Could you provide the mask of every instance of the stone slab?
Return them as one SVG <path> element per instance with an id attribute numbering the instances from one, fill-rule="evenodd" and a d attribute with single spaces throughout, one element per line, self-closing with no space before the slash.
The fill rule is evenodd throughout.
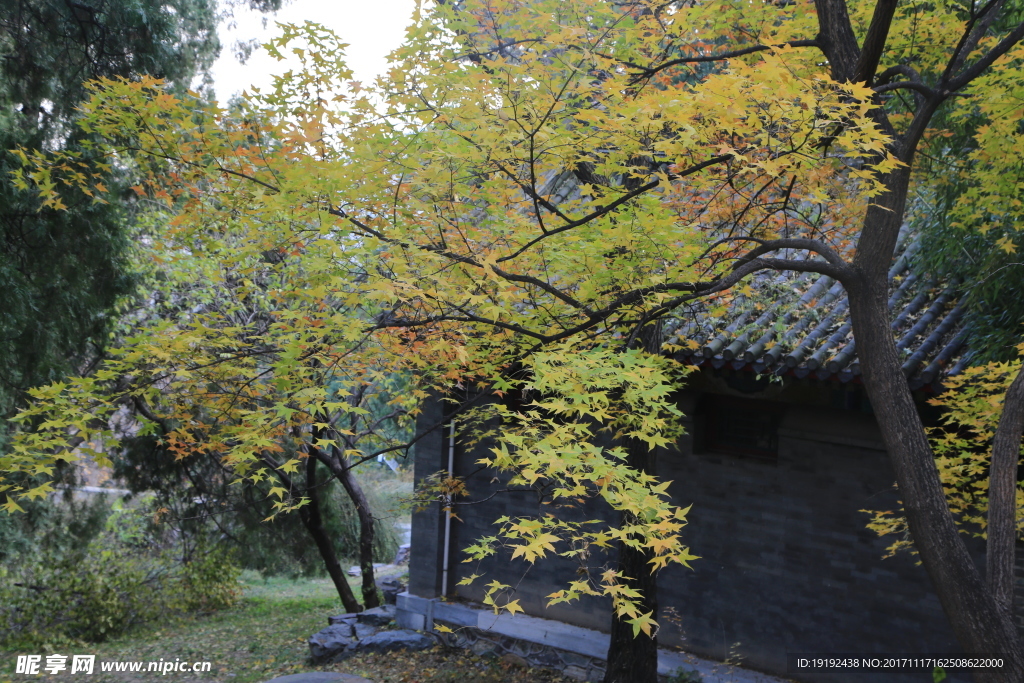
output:
<path id="1" fill-rule="evenodd" d="M 394 631 L 383 631 L 371 636 L 362 639 L 353 644 L 348 653 L 353 654 L 357 652 L 369 652 L 384 653 L 396 651 L 421 650 L 432 648 L 437 643 L 434 639 L 419 632 L 410 630 L 396 630 Z"/>
<path id="2" fill-rule="evenodd" d="M 478 627 L 480 616 L 477 610 L 458 604 L 438 602 L 434 604 L 433 616 L 434 620 L 456 625 L 461 626 Z"/>
<path id="3" fill-rule="evenodd" d="M 344 623 L 329 626 L 310 637 L 308 641 L 311 657 L 315 663 L 323 662 L 345 650 L 352 641 L 353 629 L 351 625 Z"/>
<path id="4" fill-rule="evenodd" d="M 358 639 L 366 638 L 376 634 L 378 632 L 379 628 L 370 624 L 362 623 L 356 623 L 354 626 L 354 636 Z"/>
<path id="5" fill-rule="evenodd" d="M 366 624 L 377 627 L 386 626 L 394 620 L 396 615 L 396 607 L 393 605 L 385 605 L 375 608 L 369 609 L 357 614 L 358 623 Z"/>
<path id="6" fill-rule="evenodd" d="M 524 615 L 494 614 L 488 611 L 480 610 L 477 627 L 503 635 L 536 643 L 579 654 L 603 659 L 607 654 L 610 638 L 607 634 L 557 621 Z"/>
<path id="7" fill-rule="evenodd" d="M 397 597 L 397 608 L 400 610 L 405 610 L 423 615 L 427 614 L 429 608 L 429 604 L 433 600 L 421 597 L 412 594 L 408 591 L 400 593 Z"/>
<path id="8" fill-rule="evenodd" d="M 337 672 L 321 671 L 293 674 L 275 678 L 264 683 L 374 683 L 368 679 L 354 675 Z"/>
<path id="9" fill-rule="evenodd" d="M 425 630 L 425 615 L 409 611 L 401 608 L 397 613 L 396 618 L 396 624 L 400 629 Z"/>
<path id="10" fill-rule="evenodd" d="M 700 674 L 702 683 L 787 683 L 786 679 L 755 671 L 708 660 L 684 653 L 667 651 L 659 649 L 658 662 L 658 675 L 670 675 L 680 668 L 686 671 L 696 671 Z"/>
<path id="11" fill-rule="evenodd" d="M 328 617 L 328 624 L 332 625 L 340 623 L 353 622 L 357 621 L 358 613 L 347 613 Z"/>

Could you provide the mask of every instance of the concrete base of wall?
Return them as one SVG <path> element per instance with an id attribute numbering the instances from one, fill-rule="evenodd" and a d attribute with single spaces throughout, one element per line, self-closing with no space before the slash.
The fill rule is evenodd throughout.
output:
<path id="1" fill-rule="evenodd" d="M 434 624 L 442 624 L 452 629 L 452 634 L 440 634 L 450 646 L 470 649 L 476 654 L 491 654 L 532 666 L 551 668 L 577 680 L 598 682 L 602 680 L 609 641 L 608 634 L 556 621 L 523 615 L 496 614 L 492 611 L 464 604 L 423 598 L 405 592 L 398 595 L 396 621 L 399 627 L 423 631 L 434 631 Z M 659 650 L 658 677 L 667 677 L 678 672 L 694 671 L 700 674 L 702 683 L 785 683 L 784 679 L 679 652 Z"/>

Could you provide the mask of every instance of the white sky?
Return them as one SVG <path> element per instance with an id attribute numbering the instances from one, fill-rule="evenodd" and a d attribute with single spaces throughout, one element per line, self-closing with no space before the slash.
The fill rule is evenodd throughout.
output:
<path id="1" fill-rule="evenodd" d="M 278 33 L 275 22 L 300 24 L 307 20 L 316 21 L 334 30 L 349 47 L 346 52 L 346 61 L 353 70 L 355 79 L 367 83 L 386 68 L 386 55 L 400 45 L 416 4 L 416 0 L 285 0 L 284 7 L 276 14 L 263 15 L 240 7 L 235 10 L 234 28 L 230 30 L 222 23 L 220 27 L 222 53 L 212 69 L 217 100 L 224 104 L 233 95 L 252 86 L 269 88 L 272 76 L 297 67 L 297 62 L 274 60 L 263 49 L 256 49 L 244 66 L 238 63 L 232 48 L 236 41 L 257 38 L 261 44 Z M 268 20 L 266 29 L 262 24 L 265 15 Z"/>

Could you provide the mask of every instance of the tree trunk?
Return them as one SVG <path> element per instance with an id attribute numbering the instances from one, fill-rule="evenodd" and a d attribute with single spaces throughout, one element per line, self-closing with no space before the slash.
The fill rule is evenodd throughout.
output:
<path id="1" fill-rule="evenodd" d="M 957 530 L 948 506 L 928 440 L 903 372 L 892 335 L 886 303 L 889 285 L 887 276 L 905 209 L 912 163 L 918 144 L 935 111 L 950 93 L 936 92 L 918 104 L 912 123 L 897 137 L 882 109 L 875 109 L 881 129 L 894 135 L 893 154 L 906 165 L 884 178 L 887 191 L 869 205 L 850 274 L 842 279 L 849 296 L 851 319 L 863 377 L 896 477 L 913 541 L 961 646 L 970 654 L 1000 655 L 1006 663 L 1004 670 L 978 669 L 973 673 L 976 681 L 987 683 L 1018 683 L 1024 680 L 1024 648 L 1007 611 L 996 597 L 1005 578 L 996 576 L 987 587 Z M 833 77 L 840 81 L 861 77 L 867 79 L 886 43 L 880 37 L 886 33 L 892 16 L 888 0 L 879 0 L 871 31 L 876 37 L 863 46 L 872 54 L 859 54 L 856 61 L 866 68 L 854 67 L 853 55 L 858 49 L 850 31 L 844 0 L 815 0 L 820 30 L 819 41 L 831 65 Z M 1005 467 L 1001 471 L 994 458 L 992 476 L 997 491 L 997 507 L 1009 508 L 998 494 L 1005 494 Z M 997 575 L 1003 571 L 1009 553 L 999 550 L 1003 533 L 997 531 L 994 559 L 998 558 Z M 1005 523 L 1006 510 L 989 510 Z"/>
<path id="2" fill-rule="evenodd" d="M 1024 365 L 1006 393 L 1003 405 L 1003 411 L 993 441 L 989 481 L 986 572 L 988 586 L 1000 608 L 1008 617 L 1012 616 L 1014 557 L 1017 532 L 1017 473 L 1020 456 L 1021 435 L 1024 430 Z"/>
<path id="3" fill-rule="evenodd" d="M 362 583 L 363 601 L 367 608 L 378 607 L 380 603 L 375 582 L 373 562 L 374 518 L 367 499 L 364 493 L 349 467 L 343 466 L 337 476 L 356 507 L 360 526 L 360 538 L 359 543 Z"/>
<path id="4" fill-rule="evenodd" d="M 979 669 L 974 673 L 976 681 L 988 683 L 1019 683 L 1024 680 L 1024 654 L 1018 634 L 1007 613 L 1000 609 L 992 593 L 988 590 L 957 529 L 949 509 L 926 434 L 904 374 L 892 335 L 887 307 L 888 285 L 886 272 L 890 264 L 908 190 L 910 168 L 904 167 L 887 177 L 888 192 L 869 208 L 853 265 L 855 274 L 844 283 L 848 290 L 852 323 L 865 386 L 892 462 L 913 541 L 960 644 L 971 654 L 998 654 L 1008 662 L 1005 670 Z"/>
<path id="5" fill-rule="evenodd" d="M 606 672 L 602 683 L 657 683 L 657 635 L 650 637 L 642 633 L 634 636 L 632 625 L 613 614 L 612 619 Z M 657 580 L 649 562 L 653 556 L 650 552 L 634 549 L 620 542 L 618 549 L 618 569 L 626 585 L 642 592 L 641 613 L 653 612 L 652 617 L 656 619 L 658 615 L 657 592 Z M 644 443 L 635 439 L 627 439 L 627 466 L 654 475 L 654 452 Z M 631 513 L 622 513 L 622 524 L 636 523 Z"/>
<path id="6" fill-rule="evenodd" d="M 650 636 L 641 633 L 634 635 L 633 626 L 613 614 L 610 633 L 610 644 L 607 657 L 607 666 L 603 683 L 657 683 L 657 638 L 655 633 Z M 620 542 L 618 549 L 618 570 L 626 585 L 639 591 L 642 596 L 640 610 L 642 614 L 650 613 L 655 620 L 658 616 L 657 589 L 657 575 L 651 571 L 653 554 L 649 551 L 639 550 Z M 629 468 L 655 476 L 655 451 L 649 448 L 647 444 L 637 439 L 626 438 L 624 444 L 627 456 L 626 464 Z M 662 337 L 661 323 L 654 323 L 643 328 L 638 336 L 638 341 L 647 353 L 657 354 L 661 353 Z M 637 522 L 631 513 L 622 512 L 622 525 Z"/>
<path id="7" fill-rule="evenodd" d="M 373 564 L 374 519 L 368 500 L 351 470 L 347 459 L 338 447 L 332 446 L 329 454 L 322 449 L 310 447 L 310 452 L 327 466 L 331 472 L 342 484 L 356 508 L 360 527 L 359 556 L 362 580 L 363 601 L 366 608 L 380 607 L 380 600 L 376 589 Z M 314 443 L 323 438 L 324 432 L 320 427 L 314 427 L 313 432 Z M 338 434 L 334 433 L 335 438 L 341 438 Z M 330 421 L 324 417 L 323 422 Z"/>
<path id="8" fill-rule="evenodd" d="M 300 518 L 316 545 L 329 575 L 333 582 L 344 607 L 347 612 L 360 612 L 363 608 L 355 598 L 340 564 L 330 538 L 323 525 L 320 509 L 320 500 L 315 478 L 316 467 L 318 462 L 316 457 L 309 455 L 306 460 L 306 489 L 305 494 L 310 503 L 299 508 Z"/>

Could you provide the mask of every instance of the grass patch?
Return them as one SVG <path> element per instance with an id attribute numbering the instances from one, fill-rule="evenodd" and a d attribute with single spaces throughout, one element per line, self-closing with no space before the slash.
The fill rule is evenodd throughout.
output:
<path id="1" fill-rule="evenodd" d="M 110 683 L 133 683 L 202 681 L 208 683 L 259 683 L 278 676 L 312 670 L 335 670 L 364 676 L 377 683 L 520 683 L 568 680 L 545 672 L 520 668 L 505 661 L 473 657 L 462 651 L 447 652 L 436 649 L 421 653 L 394 653 L 382 656 L 368 655 L 357 657 L 340 664 L 317 667 L 308 664 L 308 637 L 327 625 L 327 617 L 344 611 L 329 579 L 261 579 L 253 573 L 245 573 L 245 595 L 239 607 L 207 615 L 175 618 L 109 642 L 28 652 L 0 652 L 0 683 L 13 683 L 34 678 L 14 674 L 17 654 L 34 654 L 45 655 L 55 654 L 70 655 L 95 653 L 97 663 L 93 675 L 41 673 L 47 681 Z M 211 661 L 212 671 L 206 674 L 180 673 L 102 673 L 100 662 L 121 661 L 160 661 Z"/>
<path id="2" fill-rule="evenodd" d="M 0 666 L 0 682 L 14 681 L 16 654 L 95 654 L 97 658 L 96 670 L 88 679 L 99 683 L 162 680 L 195 680 L 252 683 L 299 670 L 308 654 L 307 637 L 326 625 L 327 616 L 344 611 L 329 580 L 285 580 L 253 581 L 246 581 L 245 595 L 239 607 L 211 614 L 179 618 L 139 630 L 127 636 L 99 644 L 83 644 L 77 647 L 35 652 L 4 653 Z M 211 661 L 211 672 L 203 675 L 174 673 L 163 676 L 155 674 L 103 673 L 98 670 L 100 661 L 167 661 Z M 65 673 L 55 675 L 43 674 L 47 680 L 62 681 L 82 680 L 84 675 Z"/>
<path id="3" fill-rule="evenodd" d="M 362 676 L 378 683 L 574 683 L 576 682 L 549 670 L 526 668 L 501 659 L 478 657 L 462 651 L 442 651 L 436 648 L 430 651 L 414 653 L 392 653 L 381 655 L 367 655 L 355 657 L 329 669 Z"/>

